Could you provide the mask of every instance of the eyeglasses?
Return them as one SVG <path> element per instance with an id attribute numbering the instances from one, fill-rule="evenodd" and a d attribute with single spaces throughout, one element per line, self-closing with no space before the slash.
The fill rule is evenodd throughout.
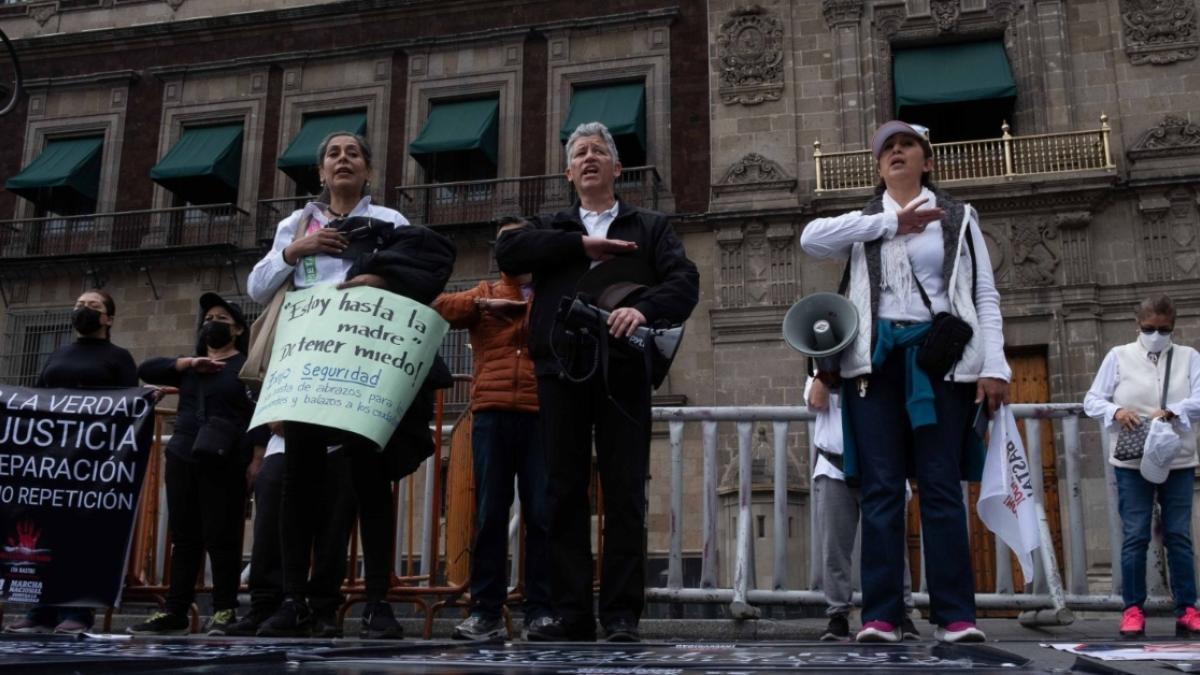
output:
<path id="1" fill-rule="evenodd" d="M 1173 332 L 1173 328 L 1146 326 L 1141 326 L 1140 329 L 1142 334 L 1150 335 L 1156 332 L 1161 335 L 1169 335 Z"/>

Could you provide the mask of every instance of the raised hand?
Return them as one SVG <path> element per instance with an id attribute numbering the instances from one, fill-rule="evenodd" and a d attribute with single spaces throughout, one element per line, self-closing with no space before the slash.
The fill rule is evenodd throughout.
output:
<path id="1" fill-rule="evenodd" d="M 928 209 L 918 210 L 920 206 L 928 202 L 928 198 L 922 198 L 911 202 L 897 213 L 897 235 L 910 234 L 923 232 L 928 223 L 940 220 L 944 215 L 944 210 L 936 207 Z"/>
<path id="2" fill-rule="evenodd" d="M 635 242 L 609 239 L 586 235 L 582 237 L 585 255 L 594 260 L 604 261 L 621 254 L 636 251 L 638 247 Z"/>
<path id="3" fill-rule="evenodd" d="M 283 250 L 283 260 L 292 266 L 302 257 L 314 255 L 322 253 L 332 255 L 340 254 L 348 245 L 348 240 L 334 228 L 322 228 L 297 239 Z"/>

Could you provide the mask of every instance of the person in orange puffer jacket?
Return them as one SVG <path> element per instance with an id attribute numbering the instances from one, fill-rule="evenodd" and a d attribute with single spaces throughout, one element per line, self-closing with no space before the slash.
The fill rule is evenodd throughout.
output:
<path id="1" fill-rule="evenodd" d="M 546 517 L 545 509 L 546 470 L 537 421 L 538 407 L 537 380 L 527 347 L 529 311 L 532 299 L 531 274 L 514 277 L 502 273 L 499 281 L 483 282 L 471 289 L 439 296 L 432 306 L 456 329 L 468 329 L 474 356 L 474 370 L 471 396 L 473 469 L 475 482 L 476 518 L 472 557 L 470 588 L 472 606 L 469 617 L 455 628 L 453 638 L 469 640 L 494 640 L 506 635 L 501 613 L 507 594 L 507 561 L 508 517 L 513 498 L 514 474 L 517 480 L 525 530 L 524 613 L 525 631 L 537 623 L 551 620 Z M 500 220 L 500 231 L 525 225 L 519 217 Z"/>

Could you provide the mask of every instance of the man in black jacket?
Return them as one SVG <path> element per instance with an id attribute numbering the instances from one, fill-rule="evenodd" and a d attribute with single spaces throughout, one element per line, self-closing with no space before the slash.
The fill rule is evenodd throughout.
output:
<path id="1" fill-rule="evenodd" d="M 604 498 L 605 536 L 599 604 L 600 620 L 609 641 L 638 641 L 637 624 L 644 606 L 646 486 L 650 435 L 650 376 L 642 359 L 622 356 L 614 351 L 608 363 L 580 382 L 578 369 L 560 359 L 565 354 L 585 371 L 601 357 L 586 344 L 564 340 L 555 318 L 561 298 L 574 296 L 587 272 L 605 260 L 621 256 L 624 269 L 641 269 L 632 281 L 648 286 L 609 316 L 608 327 L 611 337 L 626 337 L 641 325 L 678 324 L 685 321 L 698 301 L 698 272 L 664 215 L 618 201 L 613 188 L 621 169 L 613 137 L 601 123 L 581 124 L 567 141 L 567 178 L 573 183 L 580 202 L 550 217 L 531 219 L 531 227 L 505 232 L 497 242 L 496 257 L 501 269 L 510 274 L 533 272 L 534 302 L 530 319 L 530 351 L 538 378 L 541 430 L 546 454 L 553 604 L 558 616 L 530 624 L 528 638 L 535 640 L 594 640 L 590 511 L 588 500 L 593 435 Z"/>

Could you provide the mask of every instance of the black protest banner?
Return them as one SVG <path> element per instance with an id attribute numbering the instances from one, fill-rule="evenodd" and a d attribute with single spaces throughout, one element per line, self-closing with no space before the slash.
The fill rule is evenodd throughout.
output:
<path id="1" fill-rule="evenodd" d="M 118 603 L 130 541 L 153 437 L 153 391 L 146 388 L 110 390 L 37 389 L 0 387 L 0 601 L 103 607 Z"/>

